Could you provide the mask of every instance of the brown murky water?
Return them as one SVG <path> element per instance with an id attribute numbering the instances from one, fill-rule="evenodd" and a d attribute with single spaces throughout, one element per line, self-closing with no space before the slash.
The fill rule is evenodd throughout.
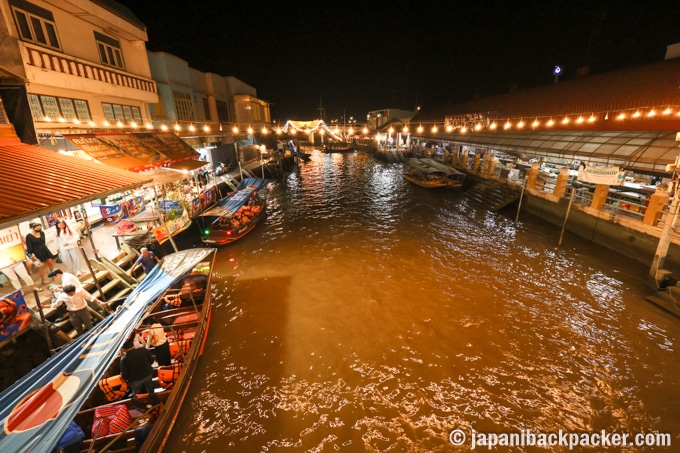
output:
<path id="1" fill-rule="evenodd" d="M 274 185 L 267 221 L 240 242 L 220 249 L 214 313 L 207 347 L 170 441 L 170 452 L 327 452 L 430 452 L 468 450 L 470 432 L 569 431 L 653 432 L 670 433 L 673 445 L 680 445 L 679 374 L 680 320 L 644 301 L 646 267 L 567 234 L 561 248 L 557 247 L 560 231 L 524 214 L 514 223 L 515 212 L 492 213 L 472 204 L 456 191 L 427 191 L 403 181 L 399 164 L 376 163 L 368 154 L 313 154 L 313 160 Z M 462 447 L 453 447 L 448 436 L 453 429 L 461 429 L 469 435 Z"/>

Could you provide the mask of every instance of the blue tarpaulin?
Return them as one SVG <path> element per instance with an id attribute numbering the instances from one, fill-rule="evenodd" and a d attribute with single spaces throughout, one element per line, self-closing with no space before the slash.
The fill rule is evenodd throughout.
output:
<path id="1" fill-rule="evenodd" d="M 242 181 L 234 192 L 221 199 L 218 205 L 202 213 L 201 216 L 222 217 L 230 217 L 246 204 L 252 194 L 262 189 L 268 182 L 266 179 L 258 178 L 247 178 Z"/>
<path id="2" fill-rule="evenodd" d="M 4 427 L 0 435 L 0 452 L 49 452 L 57 443 L 87 398 L 97 385 L 100 378 L 117 356 L 124 343 L 152 305 L 165 290 L 176 283 L 198 264 L 204 261 L 215 249 L 195 248 L 167 255 L 162 263 L 146 276 L 118 309 L 13 385 L 0 394 L 0 417 Z"/>

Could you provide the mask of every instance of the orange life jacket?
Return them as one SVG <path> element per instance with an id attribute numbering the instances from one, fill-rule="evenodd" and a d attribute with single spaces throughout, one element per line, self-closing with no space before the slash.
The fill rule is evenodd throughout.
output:
<path id="1" fill-rule="evenodd" d="M 110 377 L 101 379 L 99 380 L 98 385 L 99 387 L 105 395 L 108 401 L 112 402 L 117 401 L 125 397 L 128 391 L 128 387 L 127 383 L 123 380 L 121 375 L 115 375 Z"/>
<path id="2" fill-rule="evenodd" d="M 167 366 L 162 366 L 158 367 L 158 379 L 159 383 L 164 389 L 168 389 L 172 388 L 177 379 L 178 379 L 182 369 L 183 363 L 181 362 L 175 362 L 174 364 Z"/>

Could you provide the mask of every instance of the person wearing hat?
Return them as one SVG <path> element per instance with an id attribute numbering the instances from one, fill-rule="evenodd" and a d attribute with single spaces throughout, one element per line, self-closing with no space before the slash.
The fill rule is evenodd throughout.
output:
<path id="1" fill-rule="evenodd" d="M 148 275 L 160 260 L 156 257 L 154 253 L 150 251 L 145 246 L 140 249 L 141 254 L 127 273 L 128 275 L 132 276 L 132 274 L 137 267 L 141 265 L 143 269 L 144 273 Z"/>
<path id="2" fill-rule="evenodd" d="M 54 260 L 55 256 L 49 249 L 46 244 L 45 234 L 42 230 L 42 224 L 35 222 L 30 222 L 29 225 L 31 232 L 26 235 L 26 239 L 27 257 L 31 258 L 35 258 L 40 261 L 39 270 L 40 276 L 44 285 L 48 284 L 45 280 L 45 263 L 50 271 L 54 270 Z"/>
<path id="3" fill-rule="evenodd" d="M 65 304 L 69 315 L 69 319 L 72 325 L 76 330 L 79 335 L 92 328 L 93 322 L 89 310 L 87 302 L 95 302 L 104 305 L 100 300 L 83 289 L 77 290 L 74 285 L 67 285 L 63 287 L 62 291 L 52 303 L 43 305 L 43 308 L 56 308 L 62 304 Z"/>
<path id="4" fill-rule="evenodd" d="M 82 289 L 82 285 L 80 281 L 76 276 L 71 273 L 67 272 L 63 272 L 62 270 L 57 268 L 51 271 L 47 276 L 51 278 L 58 278 L 61 282 L 61 286 L 64 287 L 68 285 L 73 285 L 78 290 Z"/>

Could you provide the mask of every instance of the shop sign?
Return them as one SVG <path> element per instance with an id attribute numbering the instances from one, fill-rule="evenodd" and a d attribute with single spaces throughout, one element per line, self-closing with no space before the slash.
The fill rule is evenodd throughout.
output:
<path id="1" fill-rule="evenodd" d="M 25 260 L 25 252 L 20 232 L 18 226 L 15 226 L 0 230 L 0 269 L 21 261 Z"/>
<path id="2" fill-rule="evenodd" d="M 625 172 L 618 167 L 604 167 L 581 165 L 578 171 L 578 181 L 597 184 L 614 185 L 620 185 L 624 182 Z"/>

